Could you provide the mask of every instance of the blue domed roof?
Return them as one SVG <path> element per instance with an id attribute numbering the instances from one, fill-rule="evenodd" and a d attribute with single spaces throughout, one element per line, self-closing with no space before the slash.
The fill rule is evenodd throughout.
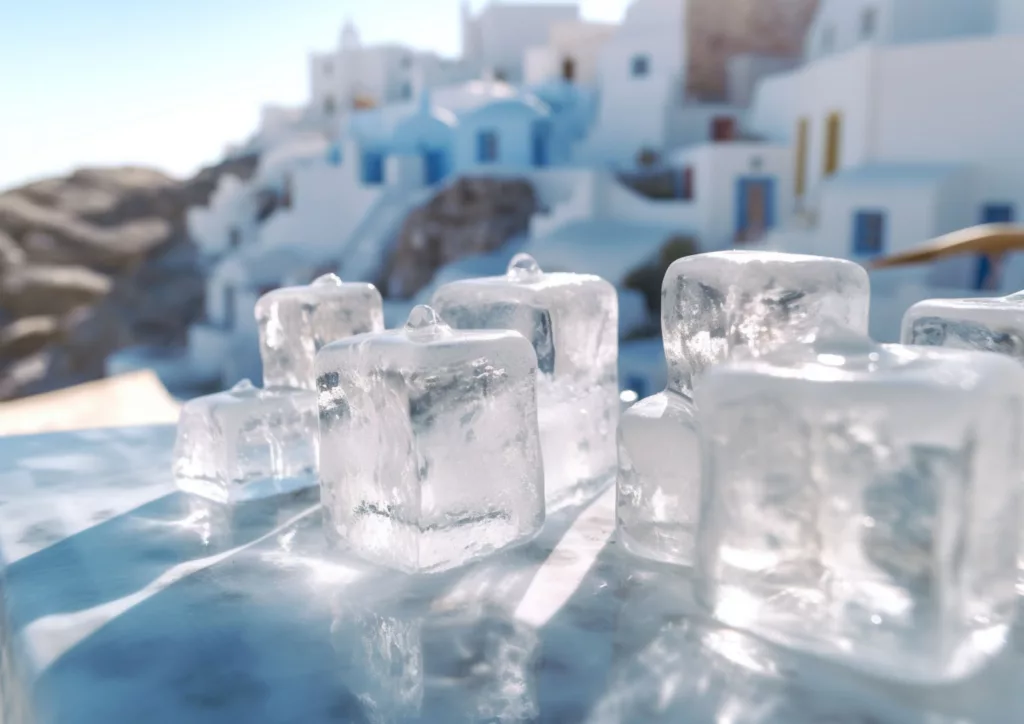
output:
<path id="1" fill-rule="evenodd" d="M 484 121 L 491 118 L 502 116 L 524 116 L 532 118 L 541 118 L 549 116 L 551 111 L 548 105 L 535 95 L 527 93 L 507 98 L 499 98 L 484 104 L 466 114 L 462 118 L 475 122 Z"/>
<path id="2" fill-rule="evenodd" d="M 396 126 L 392 139 L 392 145 L 397 152 L 415 152 L 425 147 L 432 148 L 449 145 L 456 122 L 455 115 L 445 109 L 434 107 L 426 107 L 406 119 Z"/>

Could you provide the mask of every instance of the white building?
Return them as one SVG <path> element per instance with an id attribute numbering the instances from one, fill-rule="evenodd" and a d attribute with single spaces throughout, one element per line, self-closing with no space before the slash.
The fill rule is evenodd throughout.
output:
<path id="1" fill-rule="evenodd" d="M 464 0 L 462 7 L 462 58 L 465 63 L 483 73 L 516 84 L 524 80 L 524 57 L 529 49 L 544 45 L 548 40 L 554 25 L 562 23 L 573 23 L 579 21 L 579 7 L 575 4 L 537 3 L 514 3 L 491 0 L 475 15 L 471 12 L 468 2 Z"/>

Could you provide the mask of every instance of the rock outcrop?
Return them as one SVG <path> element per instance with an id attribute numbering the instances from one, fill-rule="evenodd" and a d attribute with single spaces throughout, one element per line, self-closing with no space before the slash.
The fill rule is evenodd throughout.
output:
<path id="1" fill-rule="evenodd" d="M 140 168 L 83 169 L 64 177 L 49 179 L 0 193 L 0 399 L 44 391 L 101 377 L 107 355 L 124 346 L 139 344 L 160 346 L 183 343 L 188 325 L 197 319 L 203 309 L 204 275 L 197 249 L 188 237 L 184 214 L 189 207 L 205 203 L 221 176 L 229 172 L 247 179 L 255 169 L 256 157 L 232 159 L 206 169 L 190 180 L 180 181 L 155 170 Z"/>
<path id="2" fill-rule="evenodd" d="M 528 232 L 530 218 L 537 210 L 537 199 L 532 185 L 525 179 L 483 177 L 461 177 L 441 190 L 428 202 L 408 215 L 399 234 L 396 246 L 386 265 L 384 277 L 380 284 L 389 297 L 410 298 L 431 281 L 437 269 L 462 257 L 496 250 L 508 241 Z"/>

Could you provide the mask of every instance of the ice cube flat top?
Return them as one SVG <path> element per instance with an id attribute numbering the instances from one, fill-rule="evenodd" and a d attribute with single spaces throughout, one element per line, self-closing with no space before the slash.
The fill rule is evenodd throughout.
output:
<path id="1" fill-rule="evenodd" d="M 59 724 L 93 724 L 98 721 L 192 722 L 365 721 L 368 714 L 359 696 L 381 695 L 389 681 L 416 676 L 416 668 L 405 669 L 404 637 L 387 638 L 387 631 L 412 630 L 430 621 L 430 608 L 469 613 L 495 606 L 533 629 L 538 640 L 533 654 L 516 639 L 495 639 L 509 655 L 485 668 L 501 677 L 503 694 L 475 713 L 478 721 L 518 691 L 532 698 L 540 721 L 570 721 L 581 712 L 619 713 L 608 721 L 651 721 L 652 691 L 663 691 L 664 716 L 653 721 L 698 724 L 721 712 L 748 712 L 762 724 L 810 724 L 815 716 L 837 720 L 1024 722 L 1024 687 L 1012 685 L 1024 671 L 1023 634 L 986 674 L 958 688 L 913 692 L 844 679 L 814 663 L 730 631 L 708 627 L 689 607 L 674 575 L 640 571 L 625 557 L 603 555 L 612 527 L 611 493 L 578 519 L 567 536 L 575 510 L 551 522 L 549 531 L 519 554 L 491 560 L 453 580 L 451 600 L 431 588 L 404 592 L 325 557 L 319 511 L 307 500 L 276 500 L 225 520 L 215 508 L 191 507 L 188 497 L 175 491 L 170 476 L 173 426 L 0 438 L 0 504 L 0 557 L 3 561 L 11 670 L 22 673 L 5 684 L 5 707 L 23 719 Z M 450 676 L 453 670 L 469 672 L 462 659 L 439 661 L 423 649 L 422 675 L 445 677 L 436 692 L 450 691 L 446 710 L 424 709 L 422 721 L 474 721 L 457 708 L 478 700 L 481 678 Z M 352 660 L 360 650 L 389 664 L 383 672 Z M 456 632 L 437 641 L 456 656 L 465 637 Z M 510 665 L 517 657 L 531 662 L 524 676 Z M 570 596 L 556 582 L 577 580 L 586 573 Z"/>

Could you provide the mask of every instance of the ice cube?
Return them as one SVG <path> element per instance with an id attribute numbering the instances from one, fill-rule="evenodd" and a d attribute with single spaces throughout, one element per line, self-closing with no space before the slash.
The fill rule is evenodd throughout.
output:
<path id="1" fill-rule="evenodd" d="M 264 387 L 281 386 L 315 390 L 314 358 L 317 351 L 327 343 L 352 335 L 383 330 L 383 316 L 381 295 L 371 283 L 343 283 L 337 275 L 327 273 L 305 286 L 286 287 L 267 292 L 256 302 L 255 313 L 259 328 Z"/>
<path id="2" fill-rule="evenodd" d="M 904 344 L 924 345 L 998 352 L 1024 362 L 1024 291 L 1007 297 L 964 299 L 931 299 L 914 304 L 903 317 L 901 340 Z"/>
<path id="3" fill-rule="evenodd" d="M 613 479 L 615 468 L 615 432 L 618 420 L 618 301 L 614 286 L 597 276 L 567 273 L 544 273 L 532 257 L 521 253 L 512 259 L 505 276 L 461 280 L 441 286 L 435 293 L 431 302 L 445 320 L 457 329 L 514 329 L 533 343 L 538 362 L 538 408 L 549 510 L 580 500 L 598 491 Z"/>
<path id="4" fill-rule="evenodd" d="M 662 325 L 670 388 L 690 395 L 695 377 L 708 367 L 738 355 L 757 357 L 784 343 L 813 333 L 822 323 L 834 322 L 853 330 L 867 334 L 870 289 L 867 272 L 860 265 L 841 259 L 774 252 L 732 250 L 700 254 L 676 260 L 668 269 L 662 287 Z"/>
<path id="5" fill-rule="evenodd" d="M 321 449 L 320 462 L 321 497 L 326 510 L 329 538 L 346 543 L 354 553 L 382 565 L 406 571 L 438 571 L 454 567 L 534 536 L 544 520 L 544 482 L 536 409 L 536 357 L 530 344 L 517 331 L 453 331 L 430 307 L 415 307 L 404 329 L 347 338 L 326 346 L 317 356 Z"/>
<path id="6" fill-rule="evenodd" d="M 618 539 L 629 552 L 642 557 L 669 563 L 688 564 L 692 562 L 694 537 L 700 497 L 700 458 L 694 406 L 690 399 L 671 391 L 666 391 L 640 401 L 623 413 L 619 428 L 619 473 L 617 493 L 617 517 Z"/>
<path id="7" fill-rule="evenodd" d="M 809 344 L 787 346 L 761 358 L 730 362 L 708 371 L 695 392 L 703 456 L 703 498 L 697 538 L 697 581 L 703 599 L 719 620 L 789 646 L 837 660 L 867 672 L 915 683 L 935 683 L 967 677 L 1003 646 L 1016 611 L 1015 579 L 1019 532 L 1019 475 L 1024 369 L 1003 356 L 968 351 L 877 345 L 866 338 L 825 332 Z"/>
<path id="8" fill-rule="evenodd" d="M 624 412 L 620 421 L 617 514 L 618 538 L 631 553 L 654 560 L 685 565 L 693 563 L 693 532 L 700 504 L 700 462 L 691 396 L 695 375 L 731 356 L 757 357 L 786 342 L 806 336 L 823 324 L 838 322 L 860 332 L 867 332 L 869 289 L 866 271 L 852 262 L 820 257 L 770 252 L 730 251 L 701 254 L 677 260 L 670 266 L 663 284 L 662 323 L 669 382 L 667 392 L 642 401 Z"/>
<path id="9" fill-rule="evenodd" d="M 316 485 L 317 445 L 317 397 L 313 390 L 286 388 L 257 389 L 246 379 L 230 390 L 194 399 L 185 404 L 180 416 L 174 453 L 173 472 L 176 483 L 182 490 L 222 503 L 245 501 L 289 492 Z"/>

